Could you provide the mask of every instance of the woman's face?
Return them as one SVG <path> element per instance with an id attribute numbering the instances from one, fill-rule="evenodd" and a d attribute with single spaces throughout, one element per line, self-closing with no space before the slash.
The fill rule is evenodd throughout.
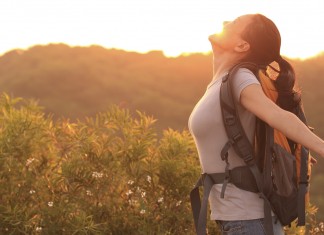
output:
<path id="1" fill-rule="evenodd" d="M 223 23 L 223 29 L 221 33 L 215 34 L 209 36 L 209 40 L 211 43 L 214 51 L 220 52 L 225 51 L 234 51 L 237 46 L 244 42 L 246 43 L 242 38 L 241 36 L 246 26 L 250 24 L 252 20 L 253 15 L 244 15 L 239 17 L 232 21 L 227 21 Z"/>

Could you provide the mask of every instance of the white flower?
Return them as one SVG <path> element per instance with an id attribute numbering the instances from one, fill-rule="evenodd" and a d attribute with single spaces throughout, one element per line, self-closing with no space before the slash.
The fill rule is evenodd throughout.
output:
<path id="1" fill-rule="evenodd" d="M 93 172 L 92 175 L 93 178 L 102 178 L 103 177 L 103 173 L 97 172 Z"/>
<path id="2" fill-rule="evenodd" d="M 51 207 L 53 207 L 53 202 L 51 200 L 49 203 L 48 201 L 48 206 Z"/>
<path id="3" fill-rule="evenodd" d="M 28 160 L 27 158 L 26 164 L 27 168 L 35 159 L 36 158 L 29 158 Z"/>
<path id="4" fill-rule="evenodd" d="M 150 184 L 151 182 L 151 176 L 147 175 L 147 180 Z"/>
<path id="5" fill-rule="evenodd" d="M 146 192 L 144 191 L 142 193 L 141 191 L 141 196 L 143 199 L 146 195 Z"/>
<path id="6" fill-rule="evenodd" d="M 29 193 L 32 194 L 36 193 L 36 191 L 34 190 L 30 190 Z"/>
<path id="7" fill-rule="evenodd" d="M 129 196 L 134 193 L 133 192 L 132 190 L 128 190 L 128 192 L 126 192 L 126 195 Z"/>
<path id="8" fill-rule="evenodd" d="M 129 180 L 128 183 L 128 185 L 133 185 L 134 183 L 134 181 L 133 180 Z"/>
<path id="9" fill-rule="evenodd" d="M 322 222 L 320 222 L 319 225 L 320 230 L 323 231 L 324 231 L 324 223 Z"/>
<path id="10" fill-rule="evenodd" d="M 177 202 L 176 205 L 177 207 L 181 205 L 182 201 L 181 200 Z"/>
<path id="11" fill-rule="evenodd" d="M 37 232 L 42 231 L 42 227 L 36 227 L 36 230 Z"/>
<path id="12" fill-rule="evenodd" d="M 161 197 L 158 199 L 158 203 L 162 203 L 164 199 L 165 198 Z"/>
<path id="13" fill-rule="evenodd" d="M 143 209 L 140 211 L 140 214 L 145 214 L 146 211 Z"/>
<path id="14" fill-rule="evenodd" d="M 93 195 L 91 191 L 90 190 L 86 190 L 86 195 L 91 196 Z"/>

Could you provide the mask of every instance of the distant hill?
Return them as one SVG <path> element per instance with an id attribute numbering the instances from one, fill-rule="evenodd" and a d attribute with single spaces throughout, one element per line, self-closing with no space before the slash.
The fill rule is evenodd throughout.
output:
<path id="1" fill-rule="evenodd" d="M 138 109 L 153 115 L 160 120 L 157 124 L 161 127 L 169 126 L 175 128 L 182 128 L 186 126 L 186 119 L 198 98 L 202 93 L 207 82 L 211 76 L 210 56 L 199 55 L 183 56 L 176 58 L 166 58 L 161 51 L 153 51 L 147 54 L 142 54 L 112 49 L 108 50 L 98 46 L 84 47 L 72 47 L 62 44 L 57 45 L 39 46 L 33 47 L 26 51 L 11 51 L 0 57 L 0 90 L 16 96 L 37 99 L 47 112 L 55 114 L 55 117 L 65 116 L 74 119 L 93 115 L 99 111 L 104 111 L 112 104 L 118 104 L 133 110 Z"/>
<path id="2" fill-rule="evenodd" d="M 169 127 L 176 129 L 182 129 L 187 127 L 187 119 L 192 109 L 204 92 L 212 77 L 212 55 L 194 54 L 172 58 L 165 57 L 161 51 L 154 51 L 144 54 L 104 48 L 99 46 L 83 47 L 72 47 L 62 44 L 52 44 L 45 46 L 35 46 L 25 51 L 15 50 L 9 52 L 0 57 L 0 91 L 16 96 L 39 100 L 39 104 L 45 107 L 46 112 L 53 113 L 55 118 L 63 116 L 73 119 L 81 119 L 86 116 L 94 116 L 97 112 L 106 110 L 112 103 L 134 110 L 138 109 L 152 115 L 159 120 L 158 127 L 162 129 Z M 300 83 L 304 91 L 304 102 L 311 124 L 319 127 L 321 135 L 324 136 L 324 129 L 320 129 L 321 119 L 324 114 L 324 106 L 319 104 L 324 101 L 324 93 L 322 89 L 324 85 L 324 53 L 316 57 L 305 61 L 293 60 Z"/>

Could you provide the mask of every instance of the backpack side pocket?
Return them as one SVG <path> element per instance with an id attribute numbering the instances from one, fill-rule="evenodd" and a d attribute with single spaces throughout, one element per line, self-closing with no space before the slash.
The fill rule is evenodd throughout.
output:
<path id="1" fill-rule="evenodd" d="M 286 197 L 289 197 L 291 194 L 296 192 L 297 185 L 296 172 L 296 160 L 294 156 L 278 144 L 274 143 L 272 150 L 272 178 L 275 190 L 278 195 Z"/>

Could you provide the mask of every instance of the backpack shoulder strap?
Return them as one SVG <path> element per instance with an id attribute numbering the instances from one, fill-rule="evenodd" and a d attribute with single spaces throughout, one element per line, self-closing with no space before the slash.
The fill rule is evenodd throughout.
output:
<path id="1" fill-rule="evenodd" d="M 309 180 L 310 168 L 310 158 L 311 158 L 309 150 L 304 146 L 297 144 L 296 152 L 295 155 L 297 155 L 297 167 L 299 164 L 298 185 L 298 221 L 297 225 L 300 226 L 304 226 L 306 223 L 306 217 L 305 213 L 306 207 L 306 203 L 305 198 L 308 191 Z M 297 108 L 297 112 L 296 114 L 302 122 L 306 124 L 307 126 L 307 122 L 305 114 L 301 105 L 301 103 Z"/>
<path id="2" fill-rule="evenodd" d="M 226 131 L 229 140 L 222 151 L 222 160 L 226 157 L 228 149 L 233 146 L 235 151 L 245 162 L 248 165 L 254 164 L 254 157 L 253 148 L 247 137 L 241 124 L 236 105 L 233 97 L 232 90 L 232 82 L 233 78 L 239 69 L 243 67 L 250 66 L 254 65 L 250 63 L 243 63 L 235 66 L 227 75 L 222 78 L 222 82 L 220 90 L 220 102 L 222 114 L 223 121 Z"/>
<path id="3" fill-rule="evenodd" d="M 228 75 L 223 77 L 221 86 L 220 91 L 220 102 L 223 121 L 227 135 L 229 140 L 224 147 L 221 153 L 221 156 L 224 161 L 227 156 L 229 147 L 233 147 L 238 156 L 242 158 L 247 165 L 254 165 L 255 163 L 253 147 L 249 141 L 242 126 L 236 105 L 233 97 L 232 88 L 232 81 L 235 75 L 240 68 L 253 68 L 250 70 L 255 71 L 256 69 L 256 65 L 252 63 L 240 63 L 232 68 Z"/>
<path id="4" fill-rule="evenodd" d="M 223 78 L 220 90 L 220 101 L 223 120 L 226 132 L 229 139 L 223 148 L 221 152 L 221 156 L 222 160 L 225 160 L 227 165 L 225 171 L 225 176 L 228 169 L 229 169 L 228 156 L 228 150 L 233 147 L 238 156 L 243 159 L 246 164 L 249 168 L 254 176 L 255 182 L 258 188 L 260 197 L 264 199 L 265 227 L 267 234 L 273 234 L 272 218 L 271 213 L 271 206 L 269 201 L 266 197 L 263 192 L 263 178 L 259 168 L 257 166 L 253 148 L 247 137 L 240 121 L 235 101 L 234 102 L 232 91 L 232 82 L 233 78 L 237 72 L 241 68 L 246 68 L 251 70 L 255 74 L 258 70 L 257 64 L 250 63 L 241 63 L 237 65 L 232 68 L 228 75 Z M 224 193 L 226 185 L 228 181 L 224 180 L 222 191 L 222 195 Z"/>

